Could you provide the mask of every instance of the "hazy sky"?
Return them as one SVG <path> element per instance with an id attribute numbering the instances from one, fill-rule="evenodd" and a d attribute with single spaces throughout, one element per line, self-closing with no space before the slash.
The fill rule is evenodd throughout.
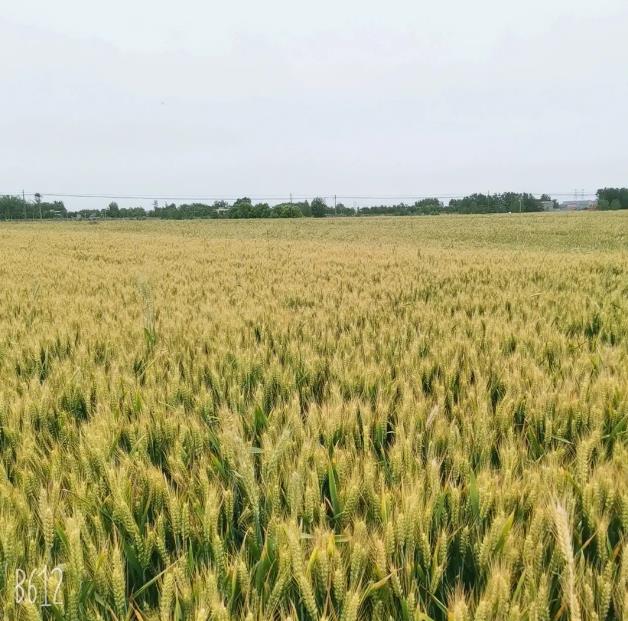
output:
<path id="1" fill-rule="evenodd" d="M 500 0 L 388 1 L 348 0 L 305 3 L 283 0 L 256 2 L 170 1 L 0 0 L 0 192 L 72 193 L 194 196 L 379 195 L 438 195 L 510 190 L 561 192 L 628 183 L 628 2 L 621 0 L 531 0 L 515 3 Z M 105 206 L 107 200 L 66 200 L 67 207 Z M 151 201 L 118 201 L 149 206 Z"/>

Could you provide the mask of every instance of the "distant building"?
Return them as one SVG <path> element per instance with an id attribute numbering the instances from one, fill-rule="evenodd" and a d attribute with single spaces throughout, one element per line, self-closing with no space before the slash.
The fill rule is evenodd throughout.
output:
<path id="1" fill-rule="evenodd" d="M 559 208 L 558 204 L 551 200 L 546 200 L 548 201 L 540 201 L 540 203 L 544 211 L 551 211 Z"/>
<path id="2" fill-rule="evenodd" d="M 597 200 L 571 200 L 569 201 L 565 201 L 560 204 L 560 208 L 564 210 L 588 210 L 597 208 Z"/>

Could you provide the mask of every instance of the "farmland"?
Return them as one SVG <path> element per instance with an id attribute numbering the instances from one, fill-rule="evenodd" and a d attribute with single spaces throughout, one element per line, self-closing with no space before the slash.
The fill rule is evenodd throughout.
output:
<path id="1" fill-rule="evenodd" d="M 598 621 L 628 617 L 628 213 L 587 213 L 272 221 L 1 223 L 0 236 L 0 616 L 4 619 L 194 619 L 339 619 Z"/>

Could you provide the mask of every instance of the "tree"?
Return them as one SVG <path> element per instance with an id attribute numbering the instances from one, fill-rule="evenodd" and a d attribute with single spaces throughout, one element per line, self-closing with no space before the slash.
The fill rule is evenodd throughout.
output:
<path id="1" fill-rule="evenodd" d="M 20 197 L 6 195 L 0 197 L 0 219 L 7 220 L 19 218 L 22 218 L 25 204 L 26 204 Z"/>
<path id="2" fill-rule="evenodd" d="M 120 217 L 120 209 L 117 203 L 115 202 L 111 202 L 108 206 L 107 215 L 112 218 L 116 218 Z"/>
<path id="3" fill-rule="evenodd" d="M 616 209 L 628 209 L 628 188 L 622 187 L 624 188 L 610 188 L 598 189 L 597 193 L 598 203 L 601 209 L 605 208 Z"/>
<path id="4" fill-rule="evenodd" d="M 298 218 L 303 216 L 302 212 L 296 204 L 288 203 L 281 203 L 283 204 L 276 205 L 271 209 L 270 217 L 279 218 Z"/>
<path id="5" fill-rule="evenodd" d="M 238 198 L 234 203 L 231 209 L 229 210 L 228 217 L 233 218 L 249 218 L 253 217 L 253 207 L 251 199 L 247 197 Z"/>
<path id="6" fill-rule="evenodd" d="M 312 200 L 311 205 L 311 210 L 312 216 L 317 218 L 325 216 L 327 211 L 327 206 L 324 199 L 319 197 L 317 197 Z"/>
<path id="7" fill-rule="evenodd" d="M 527 193 L 504 192 L 506 193 L 489 195 L 479 194 L 473 194 L 460 199 L 453 199 L 449 201 L 449 212 L 470 213 L 499 213 L 516 212 L 521 211 L 526 212 L 543 211 L 542 203 L 531 194 Z"/>
<path id="8" fill-rule="evenodd" d="M 42 195 L 38 192 L 34 194 L 34 200 L 37 206 L 38 206 L 39 212 L 40 220 L 43 218 L 42 213 L 42 209 L 41 205 L 42 201 Z"/>
<path id="9" fill-rule="evenodd" d="M 270 206 L 266 203 L 259 203 L 254 205 L 251 211 L 251 217 L 256 218 L 269 218 L 271 214 Z"/>

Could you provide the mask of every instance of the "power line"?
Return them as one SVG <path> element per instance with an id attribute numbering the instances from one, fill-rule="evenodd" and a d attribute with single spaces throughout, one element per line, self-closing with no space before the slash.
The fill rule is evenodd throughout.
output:
<path id="1" fill-rule="evenodd" d="M 212 201 L 234 201 L 243 196 L 175 195 L 152 195 L 148 194 L 132 195 L 105 193 L 99 194 L 95 193 L 53 192 L 26 192 L 22 191 L 22 195 L 34 196 L 38 195 L 54 198 L 77 198 L 115 200 L 161 200 Z M 332 200 L 415 200 L 431 198 L 442 199 L 452 199 L 461 198 L 475 194 L 471 193 L 444 194 L 417 194 L 395 195 L 340 195 L 330 194 L 321 196 L 321 198 Z M 303 200 L 312 199 L 311 195 L 298 195 L 290 194 L 278 196 L 250 195 L 251 199 L 257 200 L 280 201 Z M 557 197 L 571 197 L 578 194 L 574 192 L 529 192 L 529 194 L 536 195 L 546 194 Z M 581 189 L 580 196 L 594 196 L 596 191 L 586 192 Z M 0 192 L 0 194 L 12 194 L 5 192 Z"/>
<path id="2" fill-rule="evenodd" d="M 116 194 L 72 193 L 50 192 L 38 192 L 43 196 L 55 198 L 89 198 L 131 200 L 236 200 L 242 196 L 235 197 L 227 196 L 217 196 L 197 195 L 193 196 L 177 195 L 126 195 Z M 254 196 L 250 197 L 262 200 L 279 200 L 288 199 L 290 196 Z M 33 196 L 37 193 L 29 192 L 24 193 L 29 196 Z M 294 198 L 310 198 L 305 196 L 294 196 Z M 0 193 L 3 194 L 11 194 L 9 193 Z"/>

